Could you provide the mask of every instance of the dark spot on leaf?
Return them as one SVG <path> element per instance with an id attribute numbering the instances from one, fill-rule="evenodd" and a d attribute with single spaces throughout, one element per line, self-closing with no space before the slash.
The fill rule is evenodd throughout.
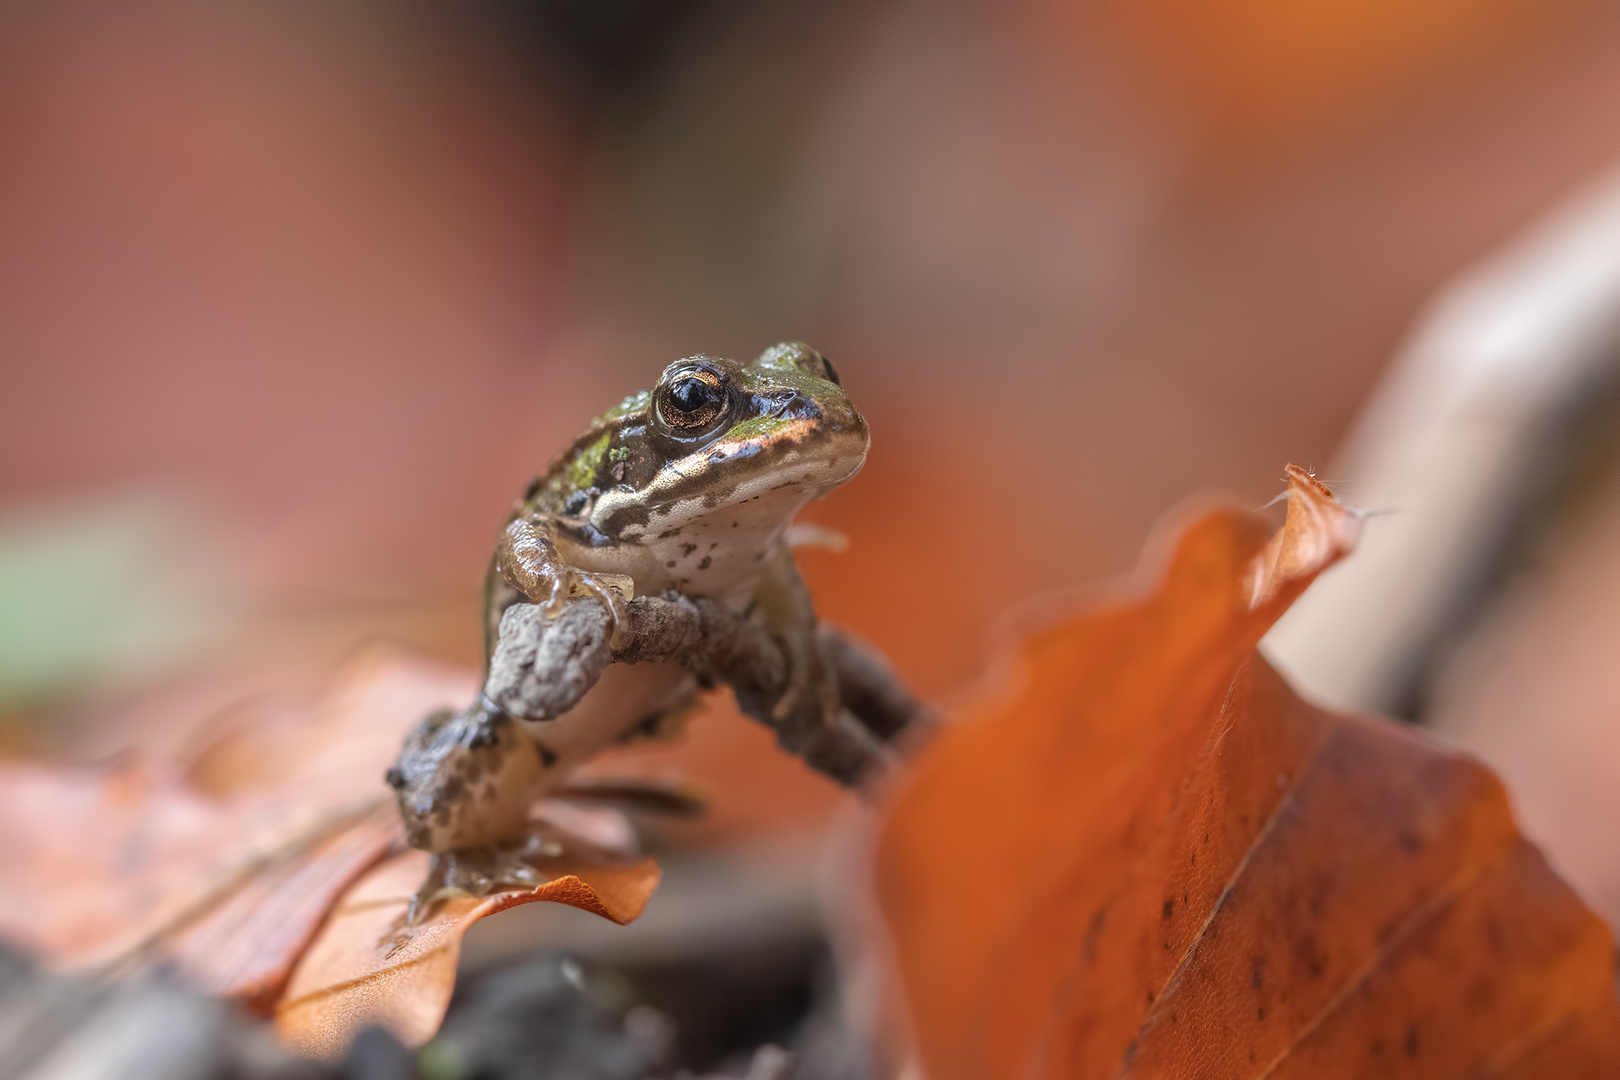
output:
<path id="1" fill-rule="evenodd" d="M 1419 1056 L 1420 1048 L 1419 1030 L 1417 1023 L 1413 1022 L 1407 1029 L 1403 1045 L 1404 1053 L 1410 1058 L 1415 1059 Z"/>
<path id="2" fill-rule="evenodd" d="M 1295 942 L 1295 952 L 1298 963 L 1311 978 L 1320 978 L 1325 972 L 1326 960 L 1317 949 L 1313 936 L 1307 935 Z"/>
<path id="3" fill-rule="evenodd" d="M 1262 1006 L 1257 1008 L 1257 1020 L 1264 1021 L 1266 1017 L 1266 1009 Z"/>
<path id="4" fill-rule="evenodd" d="M 1088 960 L 1094 956 L 1107 917 L 1107 906 L 1097 909 L 1090 920 L 1082 946 L 1082 956 Z"/>
<path id="5" fill-rule="evenodd" d="M 1172 916 L 1174 900 L 1173 898 L 1165 900 L 1162 906 L 1162 918 L 1168 919 Z"/>

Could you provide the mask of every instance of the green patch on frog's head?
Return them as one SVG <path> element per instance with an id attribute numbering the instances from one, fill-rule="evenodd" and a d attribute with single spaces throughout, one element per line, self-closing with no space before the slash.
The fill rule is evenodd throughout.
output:
<path id="1" fill-rule="evenodd" d="M 563 472 L 563 482 L 568 493 L 584 491 L 595 485 L 604 460 L 608 453 L 612 437 L 610 432 L 604 432 L 600 437 L 580 450 L 566 465 Z"/>
<path id="2" fill-rule="evenodd" d="M 783 342 L 767 349 L 748 366 L 749 370 L 797 378 L 808 377 L 832 383 L 836 388 L 842 384 L 839 375 L 829 359 L 802 342 Z"/>
<path id="3" fill-rule="evenodd" d="M 645 520 L 657 517 L 666 527 L 732 505 L 776 493 L 770 503 L 796 507 L 850 479 L 863 465 L 869 442 L 867 425 L 846 395 L 830 362 L 803 344 L 789 343 L 774 346 L 748 365 L 699 355 L 669 365 L 647 402 L 647 438 L 662 466 L 633 491 L 607 491 L 598 499 L 590 515 L 597 528 L 610 537 L 642 527 Z"/>
<path id="4" fill-rule="evenodd" d="M 782 417 L 766 415 L 753 417 L 735 424 L 724 432 L 724 439 L 732 441 L 749 440 L 767 440 L 779 436 L 788 430 L 793 421 Z"/>
<path id="5" fill-rule="evenodd" d="M 651 399 L 651 390 L 640 390 L 624 399 L 616 406 L 609 410 L 597 421 L 597 425 L 604 425 L 633 414 L 646 412 L 650 405 Z"/>

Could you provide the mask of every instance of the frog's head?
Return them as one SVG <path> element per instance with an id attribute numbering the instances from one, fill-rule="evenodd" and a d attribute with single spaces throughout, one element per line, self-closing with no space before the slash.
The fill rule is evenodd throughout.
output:
<path id="1" fill-rule="evenodd" d="M 783 526 L 800 506 L 850 479 L 863 465 L 869 444 L 867 424 L 846 395 L 829 360 L 801 343 L 783 343 L 768 349 L 749 365 L 698 355 L 668 365 L 655 388 L 641 402 L 645 419 L 639 431 L 624 428 L 625 445 L 608 449 L 625 458 L 624 481 L 600 493 L 587 513 L 591 526 L 602 535 L 620 539 L 648 538 L 726 509 L 749 504 L 748 518 L 778 518 Z"/>

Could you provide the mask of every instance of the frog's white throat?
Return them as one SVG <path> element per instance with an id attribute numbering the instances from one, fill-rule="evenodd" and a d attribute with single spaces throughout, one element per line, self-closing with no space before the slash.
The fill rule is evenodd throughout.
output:
<path id="1" fill-rule="evenodd" d="M 584 568 L 629 574 L 635 580 L 637 593 L 660 593 L 671 589 L 686 594 L 723 598 L 749 595 L 772 553 L 781 547 L 785 530 L 797 512 L 826 488 L 785 481 L 780 474 L 761 482 L 738 485 L 731 500 L 708 506 L 699 497 L 648 509 L 645 520 L 621 529 L 617 543 L 569 555 Z"/>

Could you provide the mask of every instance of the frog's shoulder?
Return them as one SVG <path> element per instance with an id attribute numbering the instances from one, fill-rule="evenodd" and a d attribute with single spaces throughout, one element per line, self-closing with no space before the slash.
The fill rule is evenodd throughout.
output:
<path id="1" fill-rule="evenodd" d="M 568 499 L 574 492 L 586 490 L 596 484 L 603 471 L 612 448 L 626 429 L 644 427 L 651 409 L 651 391 L 643 389 L 631 395 L 598 417 L 538 475 L 529 483 L 513 508 L 513 517 L 534 513 L 561 514 Z"/>

